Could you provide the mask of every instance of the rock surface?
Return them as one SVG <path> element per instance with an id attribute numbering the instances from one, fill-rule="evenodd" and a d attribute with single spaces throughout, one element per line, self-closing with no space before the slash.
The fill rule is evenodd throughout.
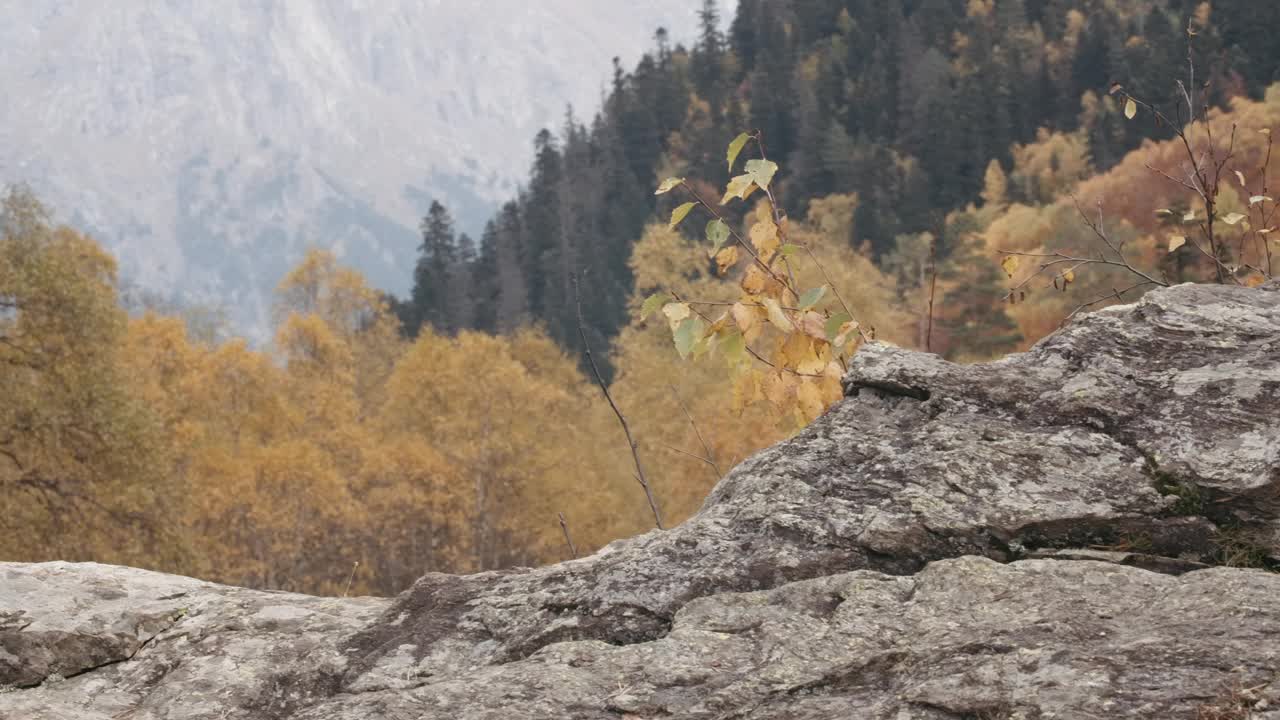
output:
<path id="1" fill-rule="evenodd" d="M 986 365 L 957 366 L 928 355 L 873 344 L 859 352 L 845 381 L 849 397 L 796 437 L 749 458 L 717 487 L 700 513 L 677 528 L 614 543 L 591 557 L 547 567 L 461 576 L 427 575 L 395 600 L 327 599 L 244 590 L 125 568 L 70 564 L 0 565 L 0 686 L 0 718 L 750 718 L 1280 718 L 1280 574 L 1280 493 L 1280 284 L 1257 289 L 1183 285 L 1080 318 L 1028 352 Z"/>

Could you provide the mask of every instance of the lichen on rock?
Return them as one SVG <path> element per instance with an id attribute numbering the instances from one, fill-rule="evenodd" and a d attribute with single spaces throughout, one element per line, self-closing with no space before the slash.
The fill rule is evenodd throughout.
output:
<path id="1" fill-rule="evenodd" d="M 847 398 L 799 434 L 746 460 L 718 485 L 697 515 L 678 527 L 613 543 L 590 557 L 546 567 L 456 576 L 429 574 L 395 599 L 330 599 L 244 590 L 125 568 L 85 564 L 0 564 L 0 684 L 18 688 L 0 695 L 0 718 L 656 718 L 1036 718 L 1193 717 L 1216 703 L 1235 703 L 1259 718 L 1280 716 L 1280 574 L 1280 484 L 1280 284 L 1254 289 L 1189 284 L 1151 292 L 1139 302 L 1085 315 L 1028 351 L 993 363 L 955 366 L 934 356 L 872 343 L 857 354 L 845 379 Z"/>

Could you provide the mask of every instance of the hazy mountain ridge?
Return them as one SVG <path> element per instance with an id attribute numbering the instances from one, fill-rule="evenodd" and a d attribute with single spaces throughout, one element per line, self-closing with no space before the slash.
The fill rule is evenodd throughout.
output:
<path id="1" fill-rule="evenodd" d="M 678 39 L 693 25 L 696 4 L 682 0 L 606 4 L 573 0 L 458 2 L 447 0 L 246 0 L 213 4 L 182 0 L 135 0 L 115 3 L 0 0 L 0 169 L 0 182 L 28 182 L 63 218 L 91 231 L 120 257 L 124 277 L 152 291 L 225 305 L 238 324 L 264 326 L 271 287 L 309 244 L 333 247 L 384 289 L 406 291 L 417 244 L 415 224 L 432 197 L 444 198 L 466 227 L 475 230 L 496 203 L 511 196 L 531 159 L 531 138 L 540 126 L 559 127 L 566 103 L 593 113 L 614 54 L 632 62 L 647 47 L 657 26 L 671 27 Z"/>

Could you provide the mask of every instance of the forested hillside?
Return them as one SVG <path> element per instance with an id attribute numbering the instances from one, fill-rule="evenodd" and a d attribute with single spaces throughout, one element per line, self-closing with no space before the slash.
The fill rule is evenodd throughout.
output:
<path id="1" fill-rule="evenodd" d="M 530 181 L 474 242 L 457 232 L 447 207 L 436 203 L 421 223 L 423 245 L 412 297 L 389 299 L 331 253 L 316 250 L 283 277 L 275 294 L 273 342 L 262 349 L 222 335 L 202 313 L 127 313 L 113 259 L 93 239 L 60 224 L 28 191 L 10 190 L 0 211 L 0 555 L 8 560 L 73 559 L 133 564 L 257 587 L 328 593 L 397 593 L 426 571 L 460 572 L 554 561 L 653 526 L 659 511 L 667 527 L 695 513 L 712 487 L 734 464 L 810 422 L 839 397 L 843 361 L 871 338 L 976 362 L 1028 347 L 1072 313 L 1135 297 L 1148 287 L 1194 279 L 1255 284 L 1274 274 L 1278 214 L 1271 148 L 1280 120 L 1279 9 L 1243 3 L 944 1 L 861 2 L 744 0 L 724 37 L 710 2 L 694 48 L 671 47 L 659 32 L 655 50 L 628 73 L 619 66 L 600 115 L 538 136 Z M 1189 77 L 1188 40 L 1200 118 L 1188 125 L 1176 80 Z M 636 441 L 634 460 L 610 403 L 616 403 Z M 583 337 L 604 370 L 598 378 L 584 360 Z"/>
<path id="2" fill-rule="evenodd" d="M 760 130 L 770 158 L 782 164 L 778 193 L 791 217 L 805 217 L 811 201 L 840 193 L 857 199 L 847 242 L 873 259 L 882 271 L 903 274 L 925 231 L 939 237 L 938 254 L 950 275 L 965 274 L 975 251 L 947 220 L 948 213 L 982 201 L 983 180 L 994 173 L 1006 176 L 1007 200 L 1023 203 L 1053 202 L 1081 179 L 1110 168 L 1144 140 L 1172 137 L 1172 128 L 1126 122 L 1117 99 L 1107 93 L 1113 81 L 1175 117 L 1178 81 L 1187 79 L 1189 26 L 1197 81 L 1215 107 L 1236 96 L 1260 98 L 1269 83 L 1280 80 L 1280 5 L 1242 0 L 867 0 L 742 0 L 726 34 L 720 32 L 717 2 L 704 0 L 698 41 L 691 47 L 671 46 L 659 30 L 652 50 L 630 71 L 615 65 L 613 83 L 601 113 L 588 120 L 567 115 L 562 126 L 534 138 L 535 158 L 525 189 L 491 220 L 478 244 L 442 231 L 446 208 L 436 208 L 426 222 L 414 297 L 399 311 L 411 330 L 427 319 L 437 327 L 503 331 L 535 320 L 566 349 L 581 350 L 574 324 L 570 276 L 581 271 L 589 339 L 601 347 L 624 326 L 634 278 L 626 262 L 646 223 L 674 207 L 645 191 L 666 175 L 699 177 L 708 196 L 728 179 L 723 160 L 724 144 L 742 130 Z M 954 351 L 975 357 L 1014 348 L 1017 336 L 1003 331 Z M 995 308 L 1004 291 L 987 286 L 969 299 Z M 451 282 L 469 292 L 438 292 Z M 995 328 L 1009 324 L 997 317 L 982 322 Z"/>

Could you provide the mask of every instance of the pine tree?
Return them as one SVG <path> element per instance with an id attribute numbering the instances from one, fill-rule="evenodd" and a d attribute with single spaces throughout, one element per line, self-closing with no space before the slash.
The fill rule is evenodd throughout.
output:
<path id="1" fill-rule="evenodd" d="M 994 262 L 981 251 L 978 242 L 969 235 L 954 247 L 946 264 L 939 273 L 939 277 L 955 285 L 942 299 L 940 326 L 950 337 L 948 359 L 984 360 L 998 357 L 1014 349 L 1022 338 L 1017 326 L 1005 311 L 1001 298 L 1004 293 L 1002 286 L 1003 275 Z M 965 355 L 964 359 L 959 355 L 961 347 Z"/>
<path id="2" fill-rule="evenodd" d="M 457 264 L 457 239 L 455 235 L 453 219 L 447 209 L 438 201 L 433 201 L 420 226 L 422 240 L 419 259 L 416 265 L 410 303 L 406 307 L 407 313 L 400 318 L 405 332 L 413 338 L 424 324 L 429 324 L 439 332 L 452 332 L 458 328 L 453 323 L 453 314 L 457 301 L 450 298 L 450 290 L 457 286 L 450 279 Z"/>
<path id="3" fill-rule="evenodd" d="M 495 304 L 496 308 L 495 329 L 503 334 L 512 331 L 531 319 L 529 296 L 529 278 L 525 269 L 532 264 L 525 258 L 528 253 L 519 203 L 512 201 L 504 205 L 495 222 L 496 268 L 497 290 Z"/>
<path id="4" fill-rule="evenodd" d="M 499 241 L 496 223 L 491 219 L 484 227 L 476 260 L 469 269 L 471 292 L 475 308 L 472 328 L 491 334 L 497 332 L 497 325 L 499 290 Z"/>

